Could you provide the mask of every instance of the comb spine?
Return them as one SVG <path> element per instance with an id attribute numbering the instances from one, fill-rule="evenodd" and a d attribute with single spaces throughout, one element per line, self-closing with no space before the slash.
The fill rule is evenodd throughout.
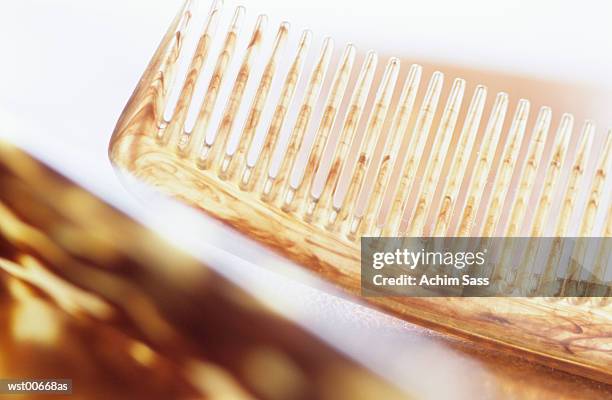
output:
<path id="1" fill-rule="evenodd" d="M 343 200 L 339 210 L 337 222 L 342 224 L 352 216 L 352 219 L 349 226 L 345 226 L 348 230 L 347 235 L 350 240 L 354 240 L 357 230 L 359 217 L 355 215 L 355 208 L 359 195 L 363 189 L 363 182 L 372 158 L 376 144 L 380 138 L 381 133 L 398 77 L 400 65 L 399 59 L 395 58 L 390 58 L 388 62 L 382 79 L 375 97 L 374 105 L 369 117 L 364 139 L 360 147 L 360 153 L 357 159 L 357 163 L 347 190 L 346 196 Z"/>
<path id="2" fill-rule="evenodd" d="M 277 104 L 268 129 L 263 146 L 252 169 L 248 165 L 241 178 L 240 187 L 244 190 L 252 190 L 260 194 L 263 187 L 263 173 L 268 171 L 273 151 L 276 145 L 290 105 L 295 93 L 296 88 L 303 69 L 304 60 L 312 39 L 312 33 L 308 30 L 304 30 L 302 34 L 294 60 L 288 72 Z"/>
<path id="3" fill-rule="evenodd" d="M 442 191 L 442 199 L 437 209 L 432 236 L 443 236 L 447 234 L 448 222 L 466 172 L 467 165 L 473 150 L 476 138 L 481 121 L 487 96 L 487 87 L 478 84 L 475 91 L 470 105 L 468 109 L 466 118 L 458 140 L 457 150 L 452 157 L 448 180 L 445 181 Z"/>
<path id="4" fill-rule="evenodd" d="M 432 76 L 415 124 L 408 147 L 408 151 L 402 163 L 402 172 L 398 186 L 395 191 L 392 205 L 381 232 L 382 236 L 392 236 L 398 232 L 399 227 L 408 198 L 409 192 L 418 164 L 417 158 L 421 156 L 425 143 L 427 139 L 438 103 L 444 79 L 444 75 L 437 70 Z"/>
<path id="5" fill-rule="evenodd" d="M 222 0 L 215 0 L 212 5 L 203 31 L 199 39 L 193 56 L 189 66 L 185 81 L 182 87 L 180 94 L 169 123 L 165 130 L 165 132 L 161 131 L 163 136 L 159 138 L 160 142 L 164 144 L 177 142 L 178 146 L 184 133 L 184 126 L 187 115 L 192 99 L 195 87 L 202 68 L 206 61 L 209 52 L 212 39 L 216 31 L 220 10 L 223 4 Z"/>
<path id="6" fill-rule="evenodd" d="M 465 89 L 465 80 L 461 79 L 455 79 L 437 131 L 434 138 L 434 142 L 431 150 L 432 155 L 427 162 L 424 178 L 419 187 L 412 188 L 418 193 L 420 193 L 408 227 L 400 235 L 413 237 L 422 235 L 426 217 L 440 176 L 441 171 L 456 124 L 461 106 Z"/>
<path id="7" fill-rule="evenodd" d="M 508 188 L 511 181 L 520 149 L 524 134 L 530 106 L 530 102 L 522 98 L 519 102 L 509 133 L 509 136 L 506 144 L 501 165 L 496 176 L 491 198 L 488 205 L 484 225 L 479 236 L 484 237 L 490 237 L 494 234 L 498 224 L 502 206 L 507 194 Z"/>
<path id="8" fill-rule="evenodd" d="M 381 163 L 372 193 L 369 199 L 368 204 L 359 228 L 358 236 L 367 236 L 377 222 L 381 209 L 385 190 L 388 186 L 393 166 L 398 156 L 404 134 L 407 130 L 414 105 L 422 72 L 422 67 L 413 63 L 410 69 L 401 93 L 390 130 L 391 139 L 387 139 Z"/>
<path id="9" fill-rule="evenodd" d="M 314 107 L 319 96 L 320 92 L 330 61 L 333 48 L 333 42 L 331 38 L 327 37 L 324 41 L 320 55 L 316 65 L 310 77 L 309 83 L 286 149 L 280 168 L 276 177 L 271 176 L 269 171 L 261 196 L 262 200 L 269 203 L 275 202 L 278 196 L 280 190 L 288 180 L 293 168 L 297 154 L 302 144 L 303 138 L 308 126 Z"/>
<path id="10" fill-rule="evenodd" d="M 322 155 L 324 150 L 327 145 L 330 133 L 333 127 L 340 105 L 345 94 L 348 83 L 355 59 L 356 50 L 354 45 L 350 44 L 345 49 L 344 54 L 332 80 L 332 85 L 328 95 L 324 109 L 307 162 L 302 178 L 296 190 L 288 182 L 283 193 L 284 200 L 282 208 L 286 212 L 293 211 L 296 206 L 301 207 L 307 194 L 311 194 L 312 184 L 315 176 L 319 168 Z"/>
<path id="11" fill-rule="evenodd" d="M 252 63 L 258 52 L 262 42 L 264 29 L 267 19 L 266 15 L 260 15 L 257 19 L 254 30 L 248 45 L 241 65 L 224 110 L 217 132 L 210 145 L 204 141 L 203 146 L 198 158 L 198 167 L 202 169 L 209 169 L 210 167 L 219 165 L 219 169 L 226 169 L 227 164 L 220 164 L 221 155 L 226 151 L 229 139 L 237 113 L 242 101 L 246 87 L 252 71 Z"/>
<path id="12" fill-rule="evenodd" d="M 515 279 L 515 287 L 530 290 L 527 286 L 529 275 L 532 271 L 533 261 L 535 260 L 539 250 L 540 239 L 544 232 L 544 224 L 548 215 L 552 201 L 553 191 L 557 184 L 560 173 L 568 148 L 569 141 L 573 126 L 573 117 L 569 114 L 564 114 L 561 119 L 556 135 L 553 151 L 544 180 L 542 193 L 540 193 L 536 208 L 530 235 L 522 261 L 517 270 L 517 275 Z"/>
<path id="13" fill-rule="evenodd" d="M 351 97 L 349 106 L 344 119 L 339 141 L 334 151 L 331 166 L 329 171 L 322 192 L 317 200 L 311 194 L 307 210 L 307 216 L 312 209 L 312 221 L 317 222 L 331 208 L 334 194 L 336 193 L 340 173 L 353 140 L 363 113 L 366 101 L 368 97 L 377 65 L 378 58 L 375 52 L 369 51 L 364 61 L 354 89 Z M 335 209 L 327 216 L 329 220 L 336 213 Z"/>
<path id="14" fill-rule="evenodd" d="M 544 290 L 544 285 L 554 284 L 562 250 L 562 238 L 566 233 L 579 189 L 581 179 L 583 175 L 587 157 L 591 148 L 595 126 L 592 121 L 587 120 L 583 127 L 575 159 L 571 169 L 564 196 L 555 229 L 554 237 L 547 259 L 547 263 L 538 283 L 538 291 Z"/>
<path id="15" fill-rule="evenodd" d="M 586 203 L 579 229 L 579 237 L 584 238 L 588 237 L 592 234 L 601 196 L 605 183 L 608 171 L 612 165 L 612 134 L 608 133 L 602 152 L 598 161 L 597 168 L 591 187 L 589 196 Z M 577 291 L 576 285 L 580 278 L 586 254 L 587 244 L 585 239 L 578 239 L 574 247 L 568 272 L 565 277 L 561 293 L 565 295 L 575 296 Z"/>
<path id="16" fill-rule="evenodd" d="M 184 133 L 179 141 L 178 148 L 179 155 L 185 157 L 196 157 L 202 151 L 205 145 L 207 131 L 211 116 L 217 101 L 220 88 L 222 84 L 229 64 L 234 54 L 238 35 L 245 12 L 245 7 L 239 6 L 235 11 L 222 48 L 219 54 L 205 95 L 199 110 L 197 118 L 191 133 Z"/>
<path id="17" fill-rule="evenodd" d="M 236 176 L 236 173 L 242 171 L 246 162 L 247 153 L 252 143 L 254 135 L 260 121 L 262 112 L 269 94 L 277 65 L 277 60 L 282 49 L 286 41 L 290 27 L 288 22 L 284 22 L 280 24 L 274 43 L 272 51 L 262 74 L 256 93 L 252 100 L 251 106 L 236 151 L 232 154 L 225 153 L 222 165 L 228 165 L 227 169 L 221 170 L 219 175 L 221 179 L 233 181 Z"/>
<path id="18" fill-rule="evenodd" d="M 497 94 L 495 102 L 484 133 L 483 142 L 480 147 L 479 156 L 475 165 L 473 174 L 469 178 L 469 188 L 464 208 L 463 209 L 457 233 L 458 236 L 463 237 L 469 236 L 472 230 L 475 217 L 481 201 L 488 177 L 492 167 L 496 148 L 500 146 L 500 137 L 508 107 L 508 95 L 504 91 Z M 435 230 L 445 232 L 450 220 L 450 212 L 444 215 L 446 216 L 445 220 L 439 220 L 439 227 Z M 455 204 L 455 210 L 459 205 Z"/>

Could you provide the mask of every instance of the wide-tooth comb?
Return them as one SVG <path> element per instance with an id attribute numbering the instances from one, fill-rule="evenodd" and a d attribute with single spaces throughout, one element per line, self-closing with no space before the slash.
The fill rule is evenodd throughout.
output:
<path id="1" fill-rule="evenodd" d="M 434 71 L 420 102 L 417 98 L 423 68 L 411 65 L 403 82 L 399 58 L 388 59 L 381 80 L 376 80 L 378 57 L 373 51 L 366 54 L 356 79 L 352 77 L 359 64 L 356 47 L 349 43 L 333 68 L 333 40 L 325 38 L 312 66 L 305 61 L 313 36 L 304 30 L 295 49 L 285 49 L 290 25 L 281 23 L 268 54 L 261 52 L 266 16 L 258 17 L 245 49 L 236 47 L 245 9 L 237 7 L 215 61 L 210 52 L 221 4 L 214 2 L 182 87 L 173 83 L 192 13 L 189 1 L 173 22 L 117 124 L 108 152 L 116 167 L 156 186 L 162 191 L 212 215 L 354 293 L 360 293 L 360 236 L 419 236 L 519 236 L 525 231 L 536 237 L 547 234 L 544 228 L 556 209 L 554 237 L 570 236 L 571 216 L 581 210 L 578 236 L 610 236 L 610 205 L 603 204 L 606 173 L 610 170 L 610 132 L 598 156 L 591 148 L 595 133 L 594 123 L 587 121 L 579 136 L 576 152 L 569 152 L 574 117 L 564 113 L 554 135 L 551 130 L 552 111 L 543 106 L 532 129 L 528 123 L 530 101 L 520 99 L 508 129 L 504 129 L 509 102 L 508 95 L 499 92 L 484 123 L 487 88 L 479 85 L 470 96 L 463 79 L 454 79 L 447 100 L 442 99 L 444 74 Z M 612 336 L 612 306 L 607 298 L 425 298 L 371 297 L 366 300 L 400 317 L 444 331 L 509 347 L 514 351 L 577 374 L 612 382 L 612 355 L 602 338 Z M 606 266 L 610 256 L 609 241 L 602 241 L 593 277 L 577 286 L 581 276 L 579 264 L 571 267 L 557 293 L 567 296 L 603 296 L 601 283 L 608 284 Z M 533 268 L 528 258 L 513 275 L 502 263 L 492 274 L 510 293 L 522 289 Z M 591 155 L 600 158 L 585 207 L 579 201 L 580 188 L 589 187 L 586 164 Z M 539 282 L 560 276 L 554 250 Z M 594 231 L 597 211 L 607 214 L 603 233 Z M 209 84 L 201 98 L 193 97 L 197 79 Z M 184 126 L 190 110 L 198 115 L 190 133 Z M 227 75 L 233 57 L 239 69 L 234 81 Z M 215 64 L 210 76 L 200 76 L 205 63 Z M 286 73 L 279 67 L 283 55 L 290 57 Z M 538 251 L 538 242 L 530 241 L 527 255 Z M 181 92 L 175 105 L 169 100 L 172 90 Z M 221 112 L 218 126 L 211 126 L 216 110 Z M 244 121 L 238 121 L 240 108 L 248 110 Z M 260 74 L 255 67 L 258 56 L 264 63 Z M 529 294 L 540 294 L 541 284 L 531 288 Z M 218 97 L 224 87 L 229 88 L 227 99 Z M 584 253 L 584 247 L 576 246 L 578 260 Z M 232 147 L 231 136 L 238 134 L 238 144 Z M 537 201 L 537 207 L 530 209 L 528 201 Z M 281 167 L 273 168 L 276 154 Z M 263 116 L 267 110 L 271 116 L 267 123 Z M 301 154 L 308 163 L 299 165 Z M 509 190 L 516 179 L 516 190 Z"/>

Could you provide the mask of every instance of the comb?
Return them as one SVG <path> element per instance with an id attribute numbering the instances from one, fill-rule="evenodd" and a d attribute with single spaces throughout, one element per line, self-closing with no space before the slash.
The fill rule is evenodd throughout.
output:
<path id="1" fill-rule="evenodd" d="M 224 34 L 217 34 L 221 3 L 213 3 L 190 55 L 184 45 L 193 14 L 193 2 L 187 2 L 173 21 L 116 125 L 108 151 L 116 170 L 152 184 L 161 191 L 228 224 L 354 294 L 360 294 L 360 236 L 463 236 L 467 237 L 520 236 L 527 226 L 530 237 L 543 236 L 549 220 L 554 218 L 554 246 L 559 246 L 579 213 L 579 237 L 611 236 L 612 207 L 605 201 L 605 177 L 610 168 L 612 134 L 597 137 L 593 121 L 587 121 L 579 132 L 575 151 L 571 153 L 574 120 L 566 113 L 553 130 L 551 109 L 543 106 L 529 129 L 530 102 L 522 98 L 508 122 L 509 96 L 501 92 L 494 97 L 489 115 L 485 116 L 487 87 L 476 86 L 468 101 L 466 81 L 455 78 L 443 106 L 444 74 L 436 70 L 424 84 L 420 65 L 401 66 L 398 58 L 387 59 L 382 76 L 377 75 L 378 55 L 369 51 L 359 64 L 356 46 L 348 44 L 333 67 L 333 40 L 327 37 L 318 49 L 311 49 L 312 33 L 304 30 L 294 48 L 286 48 L 290 25 L 284 21 L 270 38 L 269 52 L 262 54 L 267 17 L 258 16 L 243 48 L 237 46 L 245 9 L 237 7 Z M 364 299 L 377 307 L 409 321 L 486 344 L 499 346 L 547 365 L 610 383 L 612 379 L 609 339 L 612 335 L 612 305 L 597 283 L 607 283 L 606 266 L 610 256 L 609 241 L 602 242 L 594 275 L 582 283 L 580 266 L 569 268 L 561 283 L 558 298 L 439 298 L 369 297 Z M 512 289 L 520 286 L 531 272 L 527 257 L 512 277 L 503 265 L 495 270 L 492 277 Z M 542 277 L 558 277 L 558 258 L 549 259 Z M 182 55 L 189 62 L 183 79 L 175 80 Z M 586 174 L 588 160 L 598 158 L 594 175 Z M 606 214 L 602 233 L 594 231 L 601 212 Z M 527 255 L 537 253 L 537 241 L 529 240 Z M 198 82 L 205 86 L 202 96 L 194 96 Z M 593 148 L 594 138 L 603 139 L 600 152 Z M 589 192 L 583 208 L 580 195 L 585 189 Z M 288 56 L 289 66 L 280 73 L 283 59 Z M 193 126 L 187 128 L 189 115 L 195 115 Z M 308 51 L 317 54 L 309 66 Z M 219 42 L 217 53 L 211 53 L 212 44 Z M 586 251 L 578 245 L 574 252 Z M 235 74 L 228 72 L 235 63 Z"/>
<path id="2" fill-rule="evenodd" d="M 413 395 L 403 392 L 299 326 L 288 317 L 266 307 L 261 292 L 247 292 L 215 270 L 171 246 L 157 235 L 28 155 L 0 140 L 0 318 L 2 322 L 0 372 L 1 376 L 64 376 L 74 381 L 73 396 L 90 399 L 169 399 L 192 398 L 243 399 L 302 399 L 367 398 L 411 399 Z M 248 329 L 258 333 L 245 334 Z M 41 397 L 31 394 L 28 399 Z"/>

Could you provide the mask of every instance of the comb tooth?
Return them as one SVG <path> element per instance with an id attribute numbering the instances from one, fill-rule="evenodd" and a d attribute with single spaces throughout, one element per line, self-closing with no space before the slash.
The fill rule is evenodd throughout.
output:
<path id="1" fill-rule="evenodd" d="M 486 86 L 478 85 L 475 91 L 467 113 L 466 119 L 459 137 L 457 148 L 452 160 L 448 178 L 442 191 L 442 201 L 438 208 L 433 232 L 433 236 L 444 236 L 447 232 L 448 222 L 450 218 L 450 213 L 458 196 L 462 181 L 465 175 L 467 166 L 476 138 L 482 117 L 487 94 L 487 90 Z"/>
<path id="2" fill-rule="evenodd" d="M 432 122 L 438 103 L 443 83 L 443 74 L 436 70 L 431 79 L 426 94 L 418 114 L 415 126 L 412 133 L 408 147 L 408 152 L 403 162 L 402 173 L 393 201 L 390 212 L 383 227 L 382 232 L 382 236 L 392 236 L 397 233 L 401 221 L 403 210 L 405 209 L 410 187 L 414 178 L 416 168 L 424 146 L 428 136 Z"/>
<path id="3" fill-rule="evenodd" d="M 517 271 L 517 276 L 515 286 L 518 288 L 526 288 L 531 267 L 539 249 L 539 238 L 544 234 L 544 224 L 548 215 L 552 201 L 553 191 L 557 183 L 559 175 L 568 147 L 573 125 L 573 117 L 569 114 L 564 114 L 558 129 L 551 159 L 544 180 L 542 193 L 540 195 L 536 209 L 531 230 L 531 234 L 523 258 L 522 262 Z"/>
<path id="4" fill-rule="evenodd" d="M 160 67 L 152 81 L 150 90 L 153 94 L 154 98 L 153 117 L 155 122 L 159 128 L 156 134 L 158 140 L 162 139 L 167 123 L 164 118 L 164 113 L 175 77 L 176 68 L 176 64 L 181 52 L 182 45 L 187 32 L 192 15 L 192 1 L 186 1 L 177 22 L 178 27 L 173 35 L 172 44 L 167 47 L 166 53 L 163 57 Z"/>
<path id="5" fill-rule="evenodd" d="M 573 127 L 573 116 L 570 114 L 564 114 L 557 132 L 556 142 L 553 148 L 553 154 L 547 172 L 538 204 L 531 231 L 531 236 L 536 237 L 542 237 L 544 230 L 544 225 L 548 211 L 552 202 L 553 191 L 567 152 L 570 138 Z"/>
<path id="6" fill-rule="evenodd" d="M 494 157 L 496 148 L 500 145 L 500 137 L 506 115 L 508 103 L 508 94 L 501 92 L 497 94 L 495 103 L 485 131 L 483 140 L 476 165 L 474 169 L 474 174 L 471 178 L 469 189 L 465 205 L 462 211 L 462 214 L 457 235 L 463 237 L 469 236 L 471 232 L 474 221 L 492 164 Z M 448 226 L 450 215 L 447 215 L 443 226 Z"/>
<path id="7" fill-rule="evenodd" d="M 229 163 L 228 169 L 220 174 L 221 179 L 233 179 L 237 171 L 242 171 L 246 160 L 247 153 L 252 143 L 253 137 L 260 120 L 263 109 L 269 93 L 276 68 L 279 54 L 283 46 L 286 41 L 289 29 L 289 23 L 283 22 L 280 26 L 274 43 L 272 52 L 264 70 L 257 90 L 253 100 L 237 149 L 233 155 L 225 153 L 225 158 L 224 163 Z"/>
<path id="8" fill-rule="evenodd" d="M 268 170 L 272 152 L 275 147 L 289 107 L 293 97 L 302 70 L 303 62 L 309 47 L 312 38 L 312 34 L 309 30 L 305 30 L 302 35 L 295 58 L 289 70 L 277 105 L 274 112 L 263 146 L 253 167 L 247 166 L 242 176 L 240 183 L 240 187 L 244 190 L 254 190 L 257 192 L 261 192 L 263 182 L 262 173 Z"/>
<path id="9" fill-rule="evenodd" d="M 174 109 L 172 117 L 165 131 L 160 130 L 162 137 L 159 138 L 162 143 L 173 143 L 183 135 L 184 131 L 184 125 L 187 114 L 192 98 L 194 89 L 202 68 L 206 60 L 209 51 L 212 38 L 216 30 L 219 15 L 222 4 L 222 0 L 216 0 L 212 5 L 204 30 L 198 41 L 194 55 L 189 66 L 185 81 L 181 90 L 178 101 Z"/>
<path id="10" fill-rule="evenodd" d="M 198 161 L 198 166 L 203 169 L 207 169 L 214 165 L 218 165 L 222 154 L 226 151 L 229 137 L 240 105 L 251 73 L 253 60 L 256 56 L 260 47 L 263 37 L 263 33 L 267 18 L 265 15 L 260 15 L 257 20 L 252 36 L 250 40 L 240 68 L 222 116 L 217 132 L 211 145 L 204 142 L 205 149 L 200 153 Z M 219 165 L 221 170 L 226 169 L 227 163 Z"/>
<path id="11" fill-rule="evenodd" d="M 595 127 L 593 121 L 587 120 L 584 125 L 574 162 L 570 173 L 561 207 L 555 229 L 554 237 L 549 254 L 547 258 L 547 263 L 538 285 L 538 291 L 544 287 L 556 281 L 557 270 L 562 251 L 562 237 L 566 235 L 576 198 L 580 190 L 580 181 L 582 177 L 587 157 L 590 151 Z"/>
<path id="12" fill-rule="evenodd" d="M 588 237 L 592 234 L 594 225 L 596 218 L 602 192 L 605 185 L 607 171 L 612 167 L 612 134 L 608 133 L 605 144 L 598 163 L 597 168 L 591 187 L 590 193 L 583 213 L 578 235 L 581 237 Z M 562 294 L 571 296 L 576 294 L 577 289 L 575 284 L 579 281 L 586 254 L 586 250 L 587 240 L 577 240 L 572 253 L 572 261 L 563 283 Z"/>
<path id="13" fill-rule="evenodd" d="M 455 79 L 437 131 L 431 151 L 432 155 L 429 159 L 421 186 L 420 193 L 413 215 L 406 232 L 407 236 L 418 236 L 422 234 L 425 221 L 438 181 L 447 151 L 454 131 L 462 101 L 465 89 L 465 81 L 462 79 Z M 416 185 L 413 190 L 418 193 L 419 189 Z"/>
<path id="14" fill-rule="evenodd" d="M 354 211 L 358 197 L 362 189 L 364 179 L 370 163 L 377 142 L 380 138 L 388 110 L 398 77 L 400 65 L 399 59 L 395 58 L 391 58 L 388 62 L 383 78 L 377 92 L 373 108 L 370 114 L 364 138 L 361 144 L 356 166 L 349 184 L 346 195 L 339 209 L 337 223 L 342 223 L 349 220 L 350 215 L 352 217 L 349 228 L 348 237 L 353 240 L 358 228 L 358 223 L 355 218 Z"/>
<path id="15" fill-rule="evenodd" d="M 328 138 L 333 126 L 348 83 L 354 62 L 355 56 L 355 47 L 350 43 L 346 48 L 340 64 L 336 71 L 320 123 L 315 136 L 315 140 L 308 159 L 302 179 L 296 191 L 288 183 L 285 189 L 288 192 L 294 192 L 289 195 L 291 199 L 285 196 L 285 201 L 282 207 L 284 211 L 292 211 L 295 205 L 301 205 L 307 193 L 310 193 L 313 179 L 318 170 L 321 157 L 325 147 L 327 146 Z"/>
<path id="16" fill-rule="evenodd" d="M 496 175 L 495 182 L 487 209 L 484 225 L 479 236 L 484 237 L 490 237 L 495 233 L 504 202 L 512 176 L 524 134 L 530 106 L 530 102 L 522 98 L 519 102 L 509 133 L 501 165 Z"/>
<path id="17" fill-rule="evenodd" d="M 604 227 L 604 231 L 602 236 L 608 238 L 612 237 L 612 204 L 611 204 L 608 211 L 607 221 Z M 612 135 L 612 130 L 607 134 Z"/>
<path id="18" fill-rule="evenodd" d="M 272 202 L 276 200 L 280 188 L 284 186 L 287 181 L 295 163 L 295 159 L 303 141 L 303 137 L 308 126 L 312 113 L 320 92 L 326 73 L 330 61 L 333 48 L 333 43 L 332 39 L 328 37 L 324 42 L 320 57 L 311 75 L 302 104 L 299 111 L 296 122 L 293 128 L 291 136 L 277 176 L 273 178 L 268 170 L 268 176 L 263 188 L 262 199 L 267 202 Z"/>
<path id="19" fill-rule="evenodd" d="M 588 236 L 592 232 L 602 192 L 606 181 L 607 173 L 612 166 L 612 130 L 607 135 L 605 144 L 602 150 L 595 175 L 591 187 L 591 191 L 584 211 L 579 234 L 581 236 Z"/>
<path id="20" fill-rule="evenodd" d="M 515 236 L 519 233 L 525 217 L 527 205 L 541 160 L 551 121 L 551 109 L 548 107 L 542 107 L 539 113 L 534 129 L 533 137 L 530 143 L 530 149 L 527 158 L 527 162 L 522 173 L 522 177 L 519 185 L 516 199 L 513 204 L 510 216 L 508 227 L 506 231 L 506 236 L 510 237 Z"/>
<path id="21" fill-rule="evenodd" d="M 163 129 L 166 124 L 163 118 L 163 114 L 167 102 L 168 86 L 164 77 L 172 75 L 171 56 L 177 52 L 173 49 L 177 44 L 177 37 L 182 37 L 182 34 L 176 34 L 184 31 L 185 19 L 190 18 L 190 2 L 184 2 L 181 8 L 174 17 L 147 66 L 123 112 L 114 131 L 109 144 L 109 155 L 113 163 L 130 149 L 123 139 L 134 135 L 134 129 L 154 138 L 158 136 L 158 130 Z M 136 127 L 136 119 L 147 125 L 145 130 Z"/>
<path id="22" fill-rule="evenodd" d="M 361 222 L 358 233 L 359 236 L 367 236 L 376 222 L 381 208 L 384 192 L 388 186 L 393 166 L 398 155 L 402 140 L 408 126 L 414 105 L 422 71 L 422 67 L 413 63 L 410 69 L 395 113 L 390 131 L 391 140 L 387 139 L 387 141 L 373 191 L 368 201 L 368 205 Z"/>
<path id="23" fill-rule="evenodd" d="M 568 227 L 570 218 L 575 204 L 576 197 L 580 190 L 579 184 L 582 177 L 589 153 L 592 146 L 593 137 L 595 129 L 595 123 L 589 120 L 585 122 L 581 135 L 581 139 L 578 148 L 573 166 L 571 171 L 562 206 L 556 228 L 555 236 L 560 237 L 565 235 Z"/>
<path id="24" fill-rule="evenodd" d="M 323 189 L 318 199 L 311 195 L 307 207 L 307 212 L 314 208 L 311 218 L 315 221 L 322 217 L 322 214 L 329 210 L 333 200 L 333 196 L 336 190 L 341 169 L 344 163 L 361 118 L 373 79 L 377 64 L 378 59 L 375 52 L 369 51 L 364 61 L 354 90 L 351 96 L 349 107 L 344 119 L 343 125 L 338 144 L 335 148 L 331 166 Z"/>
<path id="25" fill-rule="evenodd" d="M 603 283 L 606 276 L 607 269 L 612 253 L 612 227 L 612 203 L 607 212 L 607 216 L 602 235 L 604 239 L 601 244 L 599 250 L 595 263 L 594 262 L 593 276 L 598 279 Z M 612 297 L 612 289 L 608 288 L 607 293 L 597 294 L 599 296 L 606 296 L 607 298 L 602 300 L 602 305 L 607 305 L 611 301 L 610 297 Z M 608 133 L 608 139 L 612 134 L 612 129 Z M 595 291 L 592 288 L 591 291 Z"/>
<path id="26" fill-rule="evenodd" d="M 505 237 L 514 237 L 518 235 L 522 226 L 525 222 L 526 208 L 546 141 L 547 134 L 549 130 L 551 117 L 551 110 L 547 107 L 542 107 L 537 118 L 532 137 L 529 145 L 527 161 L 522 173 L 517 192 L 517 196 L 513 203 L 511 208 L 508 226 L 506 230 Z M 493 272 L 492 281 L 506 280 L 509 266 L 508 262 L 513 259 L 512 252 L 514 250 L 513 241 L 505 241 L 502 250 L 502 255 L 499 263 Z"/>
<path id="27" fill-rule="evenodd" d="M 600 284 L 604 284 L 610 258 L 612 254 L 612 240 L 610 239 L 612 236 L 612 205 L 609 206 L 607 213 L 607 217 L 602 236 L 604 238 L 601 243 L 594 263 L 592 284 L 588 288 L 586 296 L 608 297 L 611 295 L 609 288 L 607 294 L 604 290 L 603 294 L 600 289 L 595 285 Z M 607 303 L 609 299 L 602 299 L 602 303 Z M 611 135 L 612 131 L 608 133 Z"/>
<path id="28" fill-rule="evenodd" d="M 183 134 L 178 145 L 178 150 L 180 155 L 188 157 L 194 156 L 194 149 L 200 149 L 204 147 L 206 134 L 211 115 L 216 103 L 221 85 L 229 64 L 235 51 L 237 38 L 239 31 L 245 12 L 245 7 L 237 7 L 224 42 L 223 48 L 219 54 L 205 95 L 194 126 L 190 134 Z"/>

